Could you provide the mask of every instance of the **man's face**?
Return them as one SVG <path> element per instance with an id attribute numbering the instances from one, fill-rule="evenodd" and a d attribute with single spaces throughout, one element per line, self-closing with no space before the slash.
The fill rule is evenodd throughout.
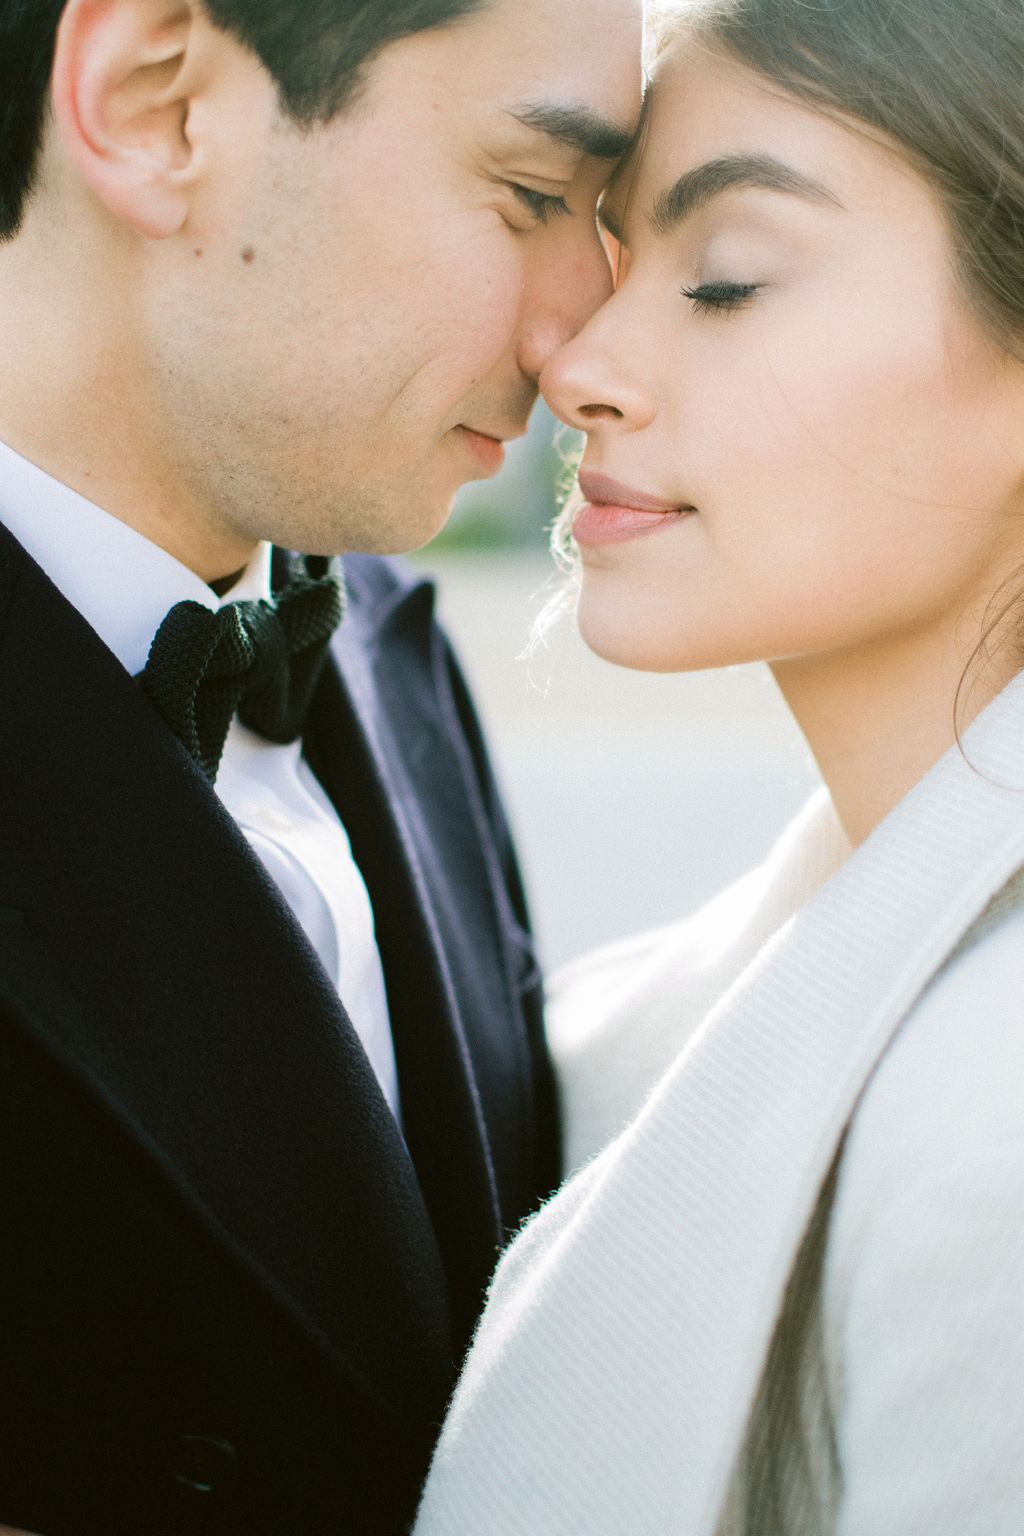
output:
<path id="1" fill-rule="evenodd" d="M 640 108 L 641 0 L 493 0 L 460 22 L 390 44 L 373 64 L 361 94 L 333 123 L 304 134 L 282 119 L 263 71 L 237 93 L 236 131 L 182 235 L 159 244 L 148 316 L 166 451 L 185 465 L 190 497 L 218 529 L 318 552 L 409 549 L 428 541 L 444 523 L 459 484 L 494 473 L 501 460 L 500 440 L 523 433 L 539 374 L 551 351 L 575 333 L 610 289 L 609 269 L 595 223 L 595 202 L 612 169 L 616 134 L 628 135 Z"/>

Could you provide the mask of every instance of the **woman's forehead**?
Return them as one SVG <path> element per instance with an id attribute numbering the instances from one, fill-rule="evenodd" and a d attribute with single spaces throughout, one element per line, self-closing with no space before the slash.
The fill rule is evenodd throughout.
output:
<path id="1" fill-rule="evenodd" d="M 811 107 L 750 68 L 683 35 L 660 58 L 645 105 L 642 127 L 633 151 L 617 172 L 604 199 L 613 219 L 640 210 L 649 218 L 681 177 L 708 165 L 737 162 L 771 162 L 775 180 L 763 183 L 784 191 L 812 191 L 812 186 L 838 204 L 872 209 L 881 194 L 924 199 L 934 208 L 934 195 L 902 147 L 871 126 Z"/>

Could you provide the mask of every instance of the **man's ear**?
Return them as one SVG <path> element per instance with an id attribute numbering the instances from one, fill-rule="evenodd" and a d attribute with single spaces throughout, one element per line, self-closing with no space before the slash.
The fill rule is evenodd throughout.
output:
<path id="1" fill-rule="evenodd" d="M 195 0 L 68 0 L 58 31 L 52 80 L 52 107 L 58 133 L 85 182 L 116 217 L 153 239 L 176 234 L 185 221 L 202 158 L 189 133 L 191 95 L 197 84 L 194 43 L 198 17 Z"/>

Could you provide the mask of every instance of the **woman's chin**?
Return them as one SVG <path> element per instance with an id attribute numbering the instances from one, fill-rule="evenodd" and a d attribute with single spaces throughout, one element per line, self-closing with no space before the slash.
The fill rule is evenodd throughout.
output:
<path id="1" fill-rule="evenodd" d="M 653 635 L 645 629 L 641 621 L 625 612 L 609 614 L 605 605 L 588 605 L 585 594 L 581 598 L 577 616 L 579 632 L 589 649 L 602 659 L 614 665 L 639 671 L 674 672 L 699 668 L 703 664 L 688 661 L 684 647 L 659 643 L 665 637 Z"/>
<path id="2" fill-rule="evenodd" d="M 720 664 L 714 654 L 708 659 L 706 645 L 695 643 L 698 637 L 685 633 L 678 621 L 678 609 L 667 614 L 651 594 L 637 593 L 623 584 L 594 578 L 591 572 L 585 572 L 576 614 L 579 633 L 589 649 L 602 659 L 620 667 L 649 672 L 677 672 L 702 669 Z"/>

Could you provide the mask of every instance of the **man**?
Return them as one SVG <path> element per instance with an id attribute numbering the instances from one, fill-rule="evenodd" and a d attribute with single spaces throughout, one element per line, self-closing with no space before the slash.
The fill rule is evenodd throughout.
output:
<path id="1" fill-rule="evenodd" d="M 430 1449 L 499 1244 L 556 1178 L 556 1134 L 525 915 L 506 830 L 463 684 L 431 615 L 430 591 L 379 559 L 436 533 L 459 483 L 496 470 L 503 440 L 523 431 L 541 367 L 608 291 L 594 204 L 639 112 L 638 0 L 0 0 L 0 1134 L 0 1522 L 49 1536 L 398 1534 L 410 1521 Z M 345 553 L 346 611 L 323 658 L 341 596 L 327 561 L 270 554 L 270 544 L 316 557 Z"/>

